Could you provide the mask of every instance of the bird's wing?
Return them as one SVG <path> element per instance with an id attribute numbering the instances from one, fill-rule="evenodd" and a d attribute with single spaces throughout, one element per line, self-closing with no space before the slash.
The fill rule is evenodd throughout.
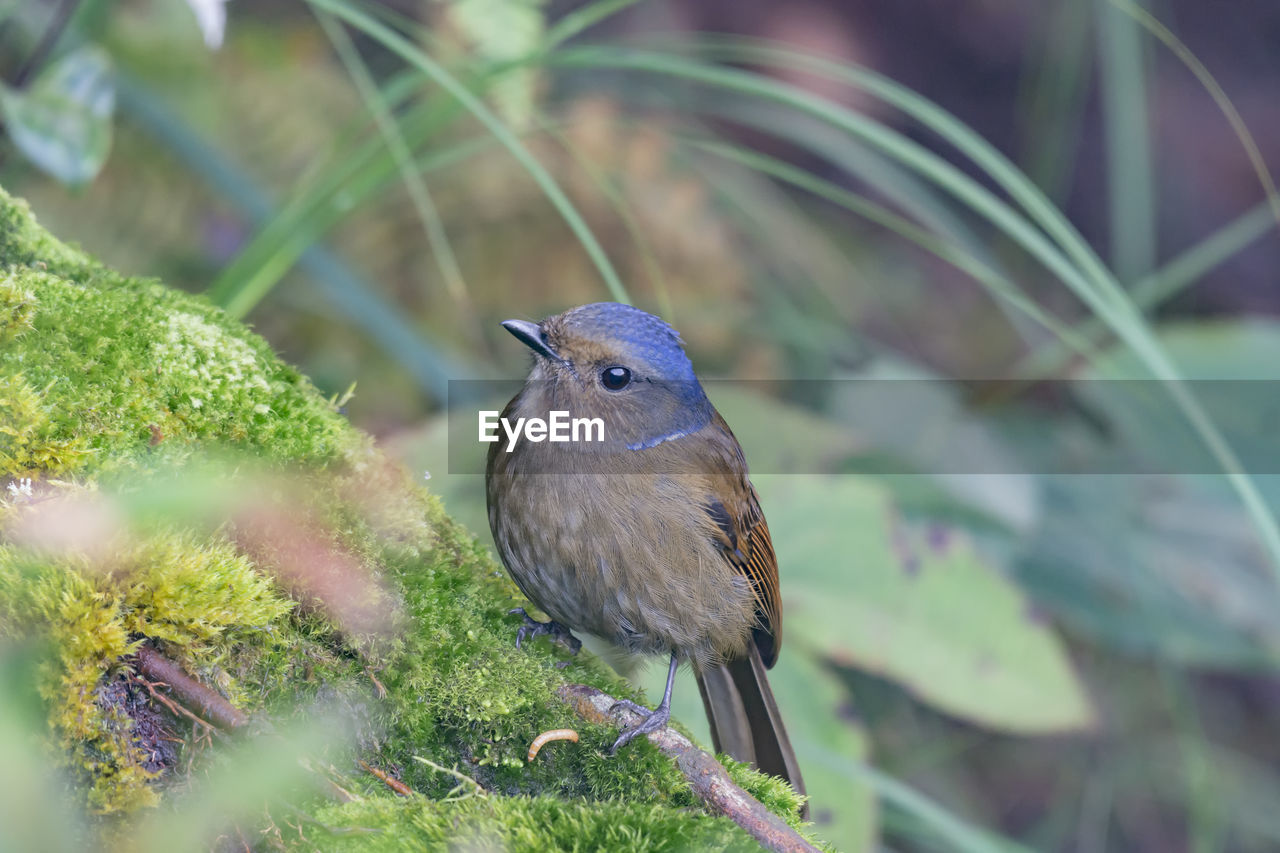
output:
<path id="1" fill-rule="evenodd" d="M 713 476 L 713 494 L 707 502 L 707 509 L 715 523 L 722 554 L 734 568 L 749 580 L 755 597 L 759 624 L 753 630 L 753 637 L 766 667 L 771 667 L 777 659 L 782 637 L 782 613 L 777 562 L 769 531 L 755 490 L 748 479 L 746 464 L 740 446 L 722 417 L 717 412 L 708 428 L 721 433 L 726 440 L 720 451 L 730 457 L 730 470 L 723 477 Z"/>

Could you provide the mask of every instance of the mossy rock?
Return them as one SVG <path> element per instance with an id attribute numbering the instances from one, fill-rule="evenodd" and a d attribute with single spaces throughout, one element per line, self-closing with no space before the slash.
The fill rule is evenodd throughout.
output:
<path id="1" fill-rule="evenodd" d="M 514 849 L 693 849 L 753 844 L 733 823 L 703 812 L 675 768 L 644 741 L 611 759 L 604 752 L 616 732 L 579 721 L 555 695 L 557 687 L 574 680 L 620 695 L 634 695 L 611 671 L 585 653 L 575 658 L 544 642 L 514 650 L 516 590 L 475 539 L 448 518 L 438 501 L 387 460 L 303 377 L 276 358 L 264 341 L 207 303 L 152 281 L 118 275 L 39 228 L 24 203 L 0 192 L 0 536 L 0 642 L 39 650 L 31 678 L 44 703 L 47 753 L 72 781 L 65 795 L 92 817 L 89 831 L 119 837 L 147 816 L 175 809 L 194 779 L 225 758 L 224 744 L 336 712 L 349 730 L 342 746 L 326 753 L 324 778 L 345 802 L 312 790 L 286 806 L 306 818 L 274 821 L 273 845 L 288 848 L 391 849 L 491 843 Z M 144 690 L 131 655 L 147 642 L 250 716 L 249 732 L 211 739 Z M 231 515 L 213 523 L 191 507 L 209 495 L 235 495 L 250 467 L 259 491 L 277 490 L 297 503 L 279 526 L 257 526 Z M 92 539 L 35 545 L 25 533 L 43 506 L 74 507 L 120 521 Z M 282 572 L 290 549 L 262 531 L 336 558 L 326 568 L 340 593 L 329 598 Z M 794 824 L 799 801 L 784 784 L 735 765 L 730 771 L 747 788 Z M 524 753 L 539 731 L 577 728 L 581 742 L 551 745 L 531 764 Z M 383 768 L 416 792 L 405 800 L 364 768 Z M 459 779 L 436 768 L 457 768 L 486 792 L 459 793 Z"/>

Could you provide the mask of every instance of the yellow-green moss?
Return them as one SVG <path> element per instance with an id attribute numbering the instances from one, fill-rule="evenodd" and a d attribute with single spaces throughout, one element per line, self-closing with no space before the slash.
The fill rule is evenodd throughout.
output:
<path id="1" fill-rule="evenodd" d="M 57 476 L 78 466 L 88 451 L 79 435 L 59 435 L 52 421 L 47 388 L 38 391 L 29 384 L 22 373 L 16 371 L 8 374 L 0 373 L 0 471 L 13 476 L 36 472 L 49 476 Z"/>
<path id="2" fill-rule="evenodd" d="M 749 843 L 732 824 L 702 815 L 682 777 L 648 744 L 640 741 L 613 759 L 604 753 L 616 732 L 578 721 L 553 691 L 570 679 L 626 695 L 626 685 L 588 654 L 571 660 L 545 641 L 514 650 L 515 621 L 505 612 L 520 601 L 514 587 L 475 539 L 449 519 L 435 497 L 413 485 L 297 373 L 279 361 L 261 339 L 199 299 L 111 272 L 45 234 L 22 203 L 0 193 L 0 330 L 13 329 L 0 351 L 0 490 L 19 477 L 34 477 L 34 497 L 0 491 L 0 526 L 18 524 L 52 491 L 89 491 L 136 506 L 158 484 L 230 450 L 296 485 L 296 515 L 320 527 L 317 536 L 355 561 L 399 613 L 394 634 L 362 636 L 332 623 L 321 608 L 301 605 L 221 527 L 211 529 L 177 515 L 124 526 L 92 553 L 31 551 L 16 540 L 0 539 L 0 636 L 45 637 L 50 648 L 38 685 L 48 705 L 50 754 L 72 772 L 90 809 L 125 814 L 156 802 L 204 759 L 181 720 L 167 722 L 187 740 L 181 763 L 143 755 L 137 713 L 147 699 L 125 680 L 129 654 L 145 639 L 248 713 L 277 720 L 310 713 L 314 700 L 341 700 L 369 710 L 345 770 L 365 785 L 361 802 L 322 809 L 318 820 L 338 826 L 376 820 L 380 838 L 420 843 L 495 839 L 515 849 L 595 846 L 667 849 Z M 439 804 L 456 781 L 412 759 L 415 755 L 464 768 L 497 797 Z M 736 766 L 730 772 L 774 809 L 794 820 L 799 802 L 786 786 Z M 357 768 L 356 758 L 396 769 L 426 800 L 405 804 Z M 541 730 L 577 727 L 583 739 L 525 763 L 527 745 Z M 367 841 L 336 835 L 307 844 L 334 848 Z"/>
<path id="3" fill-rule="evenodd" d="M 0 346 L 14 339 L 32 326 L 31 320 L 35 310 L 35 297 L 33 291 L 19 284 L 15 275 L 0 272 Z"/>

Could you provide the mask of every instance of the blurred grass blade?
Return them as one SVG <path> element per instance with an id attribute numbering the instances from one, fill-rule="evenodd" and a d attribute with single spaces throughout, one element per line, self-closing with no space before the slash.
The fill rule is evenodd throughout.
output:
<path id="1" fill-rule="evenodd" d="M 1224 841 L 1227 834 L 1227 827 L 1224 820 L 1224 801 L 1221 784 L 1214 769 L 1211 754 L 1211 746 L 1205 735 L 1197 706 L 1197 697 L 1182 674 L 1166 663 L 1160 663 L 1158 670 L 1165 692 L 1170 715 L 1175 724 L 1183 775 L 1186 780 L 1190 850 L 1207 851 L 1225 849 Z"/>
<path id="2" fill-rule="evenodd" d="M 1113 275 L 1066 217 L 1008 158 L 964 123 L 934 103 L 902 85 L 865 68 L 806 55 L 770 42 L 730 37 L 708 37 L 697 42 L 708 56 L 735 62 L 751 62 L 804 71 L 848 84 L 902 111 L 964 154 L 1013 199 L 1071 260 L 1081 280 L 1098 289 L 1105 299 L 1114 299 L 1116 287 Z M 919 156 L 920 147 L 903 134 L 890 134 L 897 137 L 896 146 L 915 150 L 895 152 L 892 145 L 887 153 L 920 170 L 982 215 L 987 216 L 987 202 L 958 187 L 945 173 L 929 167 Z M 848 110 L 817 98 L 811 98 L 821 104 L 818 115 L 850 114 Z M 792 96 L 806 94 L 793 89 Z M 1036 257 L 1039 253 L 1024 245 Z"/>
<path id="3" fill-rule="evenodd" d="M 540 114 L 536 119 L 536 127 L 558 142 L 571 157 L 622 222 L 632 242 L 654 290 L 661 316 L 671 318 L 670 322 L 675 323 L 675 308 L 667 281 L 655 252 L 641 225 L 632 211 L 627 198 L 602 170 L 574 141 L 570 135 L 556 126 L 555 122 Z"/>
<path id="4" fill-rule="evenodd" d="M 1274 229 L 1275 221 L 1269 201 L 1261 201 L 1253 208 L 1168 262 L 1161 268 L 1137 282 L 1131 290 L 1134 301 L 1142 310 L 1149 312 L 1196 283 L 1213 270 Z M 1061 376 L 1069 364 L 1073 351 L 1090 361 L 1107 336 L 1108 328 L 1096 317 L 1091 317 L 1070 331 L 1082 347 L 1067 346 L 1064 339 L 1032 353 L 1010 371 L 1013 376 L 1036 380 Z"/>
<path id="5" fill-rule="evenodd" d="M 1129 0 L 1109 0 L 1110 3 L 1130 16 L 1164 44 L 1196 77 L 1213 99 L 1227 120 L 1248 156 L 1273 212 L 1276 222 L 1280 226 L 1280 197 L 1270 172 L 1255 140 L 1232 102 L 1215 78 L 1191 50 L 1166 27 L 1144 9 Z"/>
<path id="6" fill-rule="evenodd" d="M 1105 314 L 1119 324 L 1115 302 L 1101 295 L 1094 283 L 1023 216 L 956 167 L 911 140 L 877 122 L 807 92 L 760 75 L 665 54 L 615 48 L 583 47 L 566 49 L 548 60 L 566 67 L 640 71 L 680 79 L 790 107 L 802 114 L 813 116 L 847 132 L 942 187 L 975 212 L 987 219 L 1068 285 L 1075 295 L 1098 313 Z M 773 51 L 733 51 L 742 61 L 765 60 Z"/>
<path id="7" fill-rule="evenodd" d="M 1111 6 L 1108 0 L 1094 0 L 1100 48 L 1100 86 L 1104 120 L 1111 256 L 1116 274 L 1122 282 L 1131 283 L 1154 269 L 1156 258 L 1155 196 L 1144 53 L 1139 29 L 1132 19 Z"/>
<path id="8" fill-rule="evenodd" d="M 858 260 L 821 228 L 813 228 L 813 222 L 794 197 L 772 180 L 762 180 L 754 170 L 694 148 L 692 140 L 709 141 L 710 137 L 687 131 L 671 136 L 678 144 L 672 155 L 710 189 L 727 222 L 742 234 L 747 279 L 754 291 L 759 315 L 769 320 L 758 325 L 758 331 L 793 349 L 800 361 L 826 365 L 831 357 L 854 356 L 862 347 L 848 332 L 858 317 L 858 310 L 850 305 L 841 283 L 858 275 Z"/>
<path id="9" fill-rule="evenodd" d="M 1049 13 L 1043 25 L 1044 31 L 1029 62 L 1035 63 L 1035 70 L 1023 81 L 1019 109 L 1022 161 L 1027 175 L 1051 199 L 1060 205 L 1069 189 L 1071 176 L 1076 163 L 1083 113 L 1089 90 L 1092 55 L 1089 39 L 1090 7 L 1087 3 L 1062 3 Z"/>
<path id="10" fill-rule="evenodd" d="M 621 302 L 630 302 L 625 288 L 602 248 L 587 224 L 547 170 L 502 121 L 456 78 L 418 47 L 353 5 L 337 0 L 306 0 L 312 5 L 330 12 L 366 34 L 428 76 L 443 88 L 488 129 L 503 145 L 538 185 L 569 226 L 598 270 L 613 298 Z"/>
<path id="11" fill-rule="evenodd" d="M 772 106 L 740 101 L 718 92 L 712 97 L 699 99 L 698 109 L 785 139 L 811 152 L 856 177 L 863 183 L 890 200 L 945 240 L 951 241 L 974 257 L 989 265 L 995 264 L 986 243 L 934 188 L 886 157 L 822 122 Z"/>
<path id="12" fill-rule="evenodd" d="M 599 0 L 569 12 L 546 32 L 542 51 L 549 51 L 599 23 L 631 6 L 635 5 L 641 0 Z"/>
<path id="13" fill-rule="evenodd" d="M 464 278 L 437 209 L 420 172 L 416 168 L 409 148 L 394 119 L 380 95 L 370 72 L 341 25 L 330 14 L 312 10 L 347 71 L 395 161 L 405 187 L 421 222 L 433 255 L 449 293 L 467 315 L 471 314 L 470 303 Z"/>
<path id="14" fill-rule="evenodd" d="M 640 71 L 708 85 L 786 105 L 849 132 L 941 186 L 1010 237 L 1067 285 L 1139 358 L 1152 377 L 1160 381 L 1210 451 L 1244 505 L 1267 552 L 1273 579 L 1280 585 L 1280 526 L 1248 473 L 1211 418 L 1184 383 L 1175 364 L 1159 346 L 1145 319 L 1083 238 L 1045 196 L 997 150 L 949 114 L 909 90 L 860 70 L 781 51 L 797 67 L 808 68 L 859 84 L 881 96 L 902 104 L 934 131 L 945 134 L 999 184 L 1024 205 L 1031 216 L 1064 244 L 1062 249 L 1050 242 L 1042 231 L 961 170 L 901 134 L 820 97 L 759 75 L 658 53 L 607 48 L 572 48 L 553 55 L 548 61 L 568 67 Z M 773 50 L 732 51 L 742 61 L 765 60 Z"/>
<path id="15" fill-rule="evenodd" d="M 311 186 L 294 197 L 275 214 L 232 262 L 225 267 L 206 292 L 209 298 L 236 316 L 242 316 L 267 294 L 320 236 L 386 185 L 397 172 L 396 162 L 378 137 L 366 140 L 345 157 L 330 164 L 319 173 Z M 452 120 L 458 110 L 443 99 L 433 99 L 401 119 L 400 131 L 410 145 L 436 132 Z M 396 102 L 389 88 L 384 100 L 390 105 Z M 411 94 L 417 86 L 403 90 L 405 95 Z"/>
<path id="16" fill-rule="evenodd" d="M 1143 308 L 1148 310 L 1159 305 L 1197 281 L 1213 269 L 1226 262 L 1260 238 L 1273 230 L 1275 223 L 1274 213 L 1269 201 L 1264 201 L 1197 244 L 1166 263 L 1161 269 L 1138 282 L 1133 289 L 1134 300 Z"/>
<path id="17" fill-rule="evenodd" d="M 963 247 L 954 245 L 917 226 L 881 205 L 789 163 L 739 147 L 716 142 L 689 142 L 699 149 L 741 164 L 825 199 L 885 228 L 962 271 L 1060 338 L 1066 346 L 1083 354 L 1091 351 L 1087 341 L 1068 325 L 1047 314 L 1012 281 L 980 260 L 967 253 Z"/>
<path id="18" fill-rule="evenodd" d="M 983 266 L 994 271 L 999 267 L 987 243 L 936 189 L 880 153 L 819 121 L 790 113 L 774 106 L 740 102 L 732 96 L 717 93 L 700 101 L 698 109 L 709 114 L 726 117 L 736 122 L 785 139 L 857 177 L 861 182 L 896 204 L 937 235 L 935 242 L 941 245 L 951 244 Z M 1023 316 L 1002 299 L 997 298 L 994 303 L 1009 319 L 1012 326 L 1025 336 Z"/>

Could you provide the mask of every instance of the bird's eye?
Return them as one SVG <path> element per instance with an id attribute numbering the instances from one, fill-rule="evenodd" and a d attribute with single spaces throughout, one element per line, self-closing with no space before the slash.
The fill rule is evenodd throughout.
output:
<path id="1" fill-rule="evenodd" d="M 626 387 L 632 381 L 632 374 L 630 370 L 624 367 L 614 366 L 603 370 L 600 375 L 601 383 L 607 390 L 614 391 L 618 391 Z"/>

